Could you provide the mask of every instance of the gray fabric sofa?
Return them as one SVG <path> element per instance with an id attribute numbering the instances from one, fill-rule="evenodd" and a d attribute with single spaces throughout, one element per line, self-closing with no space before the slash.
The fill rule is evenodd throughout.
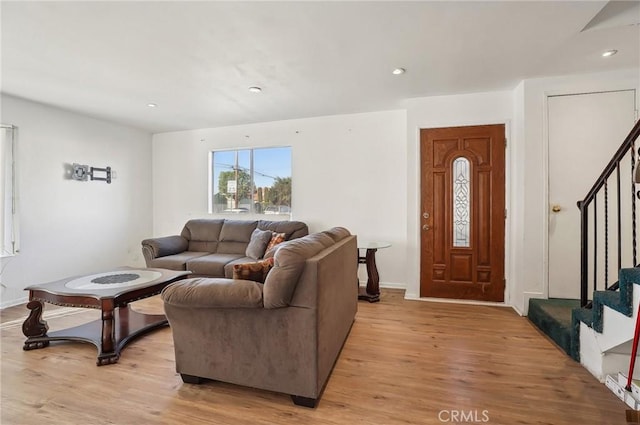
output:
<path id="1" fill-rule="evenodd" d="M 305 223 L 297 221 L 275 221 L 261 220 L 257 221 L 243 220 L 209 219 L 193 219 L 186 223 L 180 235 L 161 237 L 142 240 L 142 251 L 146 262 L 146 266 L 150 268 L 162 268 L 174 270 L 188 270 L 193 273 L 189 276 L 224 277 L 231 278 L 233 274 L 233 264 L 257 261 L 259 257 L 248 257 L 247 249 L 252 240 L 252 234 L 256 229 L 285 234 L 285 240 L 295 239 L 308 234 L 308 228 Z"/>
<path id="2" fill-rule="evenodd" d="M 357 309 L 357 248 L 356 237 L 343 228 L 334 228 L 327 231 L 313 234 L 281 244 L 274 256 L 274 265 L 263 284 L 246 280 L 194 278 L 176 282 L 166 287 L 161 294 L 174 339 L 176 368 L 185 383 L 199 383 L 205 378 L 288 394 L 296 405 L 315 407 L 351 328 Z"/>

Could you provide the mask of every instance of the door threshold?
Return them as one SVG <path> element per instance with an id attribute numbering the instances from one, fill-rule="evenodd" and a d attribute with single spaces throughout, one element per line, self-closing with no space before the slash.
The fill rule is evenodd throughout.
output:
<path id="1" fill-rule="evenodd" d="M 419 301 L 430 302 L 445 303 L 456 304 L 479 305 L 484 306 L 507 307 L 512 307 L 504 302 L 479 301 L 475 300 L 453 299 L 444 298 L 424 297 L 420 297 L 418 298 L 404 298 L 407 299 Z"/>

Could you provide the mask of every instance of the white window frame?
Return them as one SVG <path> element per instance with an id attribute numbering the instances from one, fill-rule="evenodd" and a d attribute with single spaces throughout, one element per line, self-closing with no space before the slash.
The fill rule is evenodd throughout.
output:
<path id="1" fill-rule="evenodd" d="M 236 152 L 236 164 L 232 164 L 236 167 L 243 168 L 237 164 L 237 153 L 243 151 L 250 151 L 250 166 L 243 169 L 250 174 L 252 183 L 251 192 L 253 196 L 255 178 L 255 174 L 262 174 L 254 168 L 254 152 L 260 150 L 288 148 L 291 154 L 291 161 L 293 160 L 292 155 L 292 146 L 265 146 L 263 147 L 245 147 L 229 149 L 215 149 L 209 152 L 208 161 L 209 166 L 208 175 L 208 212 L 211 214 L 223 214 L 225 215 L 234 214 L 234 211 L 228 212 L 214 211 L 214 192 L 218 189 L 214 187 L 214 174 L 215 170 L 214 161 L 214 154 L 218 152 Z M 276 213 L 282 217 L 292 217 L 292 207 L 290 204 L 288 211 L 280 212 L 280 208 Z M 258 215 L 260 216 L 268 214 L 263 211 L 259 212 L 254 210 L 254 206 L 253 202 L 248 213 L 252 215 Z"/>
<path id="2" fill-rule="evenodd" d="M 2 124 L 2 137 L 0 141 L 0 257 L 8 257 L 16 255 L 19 251 L 18 222 L 18 202 L 17 179 L 17 139 L 18 127 L 11 125 Z"/>

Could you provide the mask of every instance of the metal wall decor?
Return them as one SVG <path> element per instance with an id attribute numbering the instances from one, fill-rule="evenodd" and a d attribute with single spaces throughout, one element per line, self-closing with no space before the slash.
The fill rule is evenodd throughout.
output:
<path id="1" fill-rule="evenodd" d="M 112 174 L 111 167 L 102 168 L 94 167 L 89 167 L 88 165 L 84 165 L 73 163 L 72 166 L 72 179 L 80 181 L 94 180 L 99 181 L 104 181 L 110 184 L 112 179 Z"/>

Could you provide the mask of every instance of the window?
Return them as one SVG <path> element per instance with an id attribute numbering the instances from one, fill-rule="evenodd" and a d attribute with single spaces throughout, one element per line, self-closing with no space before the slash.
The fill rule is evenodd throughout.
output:
<path id="1" fill-rule="evenodd" d="M 273 214 L 290 216 L 292 203 L 291 178 L 291 147 L 286 147 L 216 151 L 210 153 L 210 192 L 209 212 L 237 214 L 247 213 L 262 214 Z"/>
<path id="2" fill-rule="evenodd" d="M 15 255 L 18 251 L 17 230 L 16 179 L 15 158 L 17 128 L 10 125 L 1 125 L 0 154 L 0 257 Z"/>
<path id="3" fill-rule="evenodd" d="M 453 162 L 453 217 L 454 222 L 453 231 L 453 247 L 469 247 L 470 239 L 470 184 L 469 161 L 463 157 L 458 157 Z"/>

